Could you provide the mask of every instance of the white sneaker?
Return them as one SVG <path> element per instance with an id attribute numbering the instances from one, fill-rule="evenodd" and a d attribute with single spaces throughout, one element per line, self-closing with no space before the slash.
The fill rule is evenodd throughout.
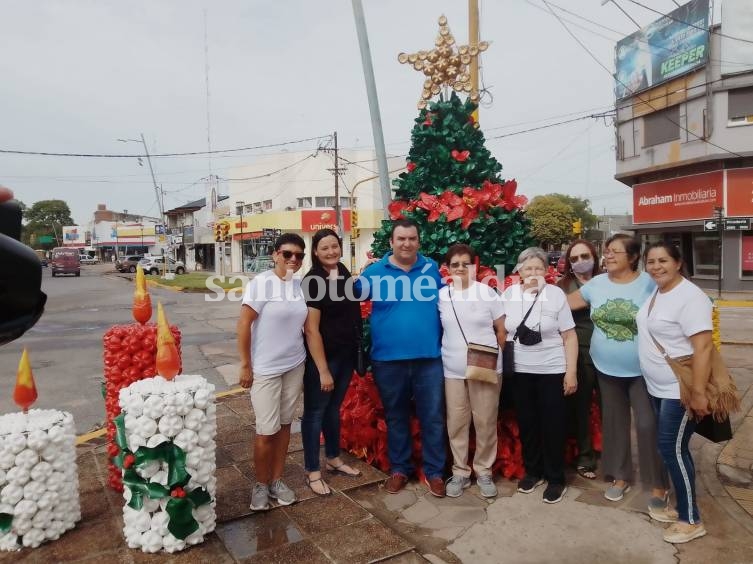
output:
<path id="1" fill-rule="evenodd" d="M 498 494 L 497 488 L 493 480 L 491 475 L 484 475 L 477 478 L 477 485 L 479 488 L 481 495 L 486 498 L 492 498 L 497 496 Z"/>
<path id="2" fill-rule="evenodd" d="M 446 487 L 445 496 L 455 498 L 461 496 L 464 490 L 470 486 L 471 482 L 468 477 L 453 475 L 446 483 Z"/>

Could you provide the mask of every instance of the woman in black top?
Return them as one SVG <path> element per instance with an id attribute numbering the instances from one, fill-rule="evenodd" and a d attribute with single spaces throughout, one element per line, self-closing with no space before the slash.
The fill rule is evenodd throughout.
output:
<path id="1" fill-rule="evenodd" d="M 575 427 L 575 434 L 578 451 L 576 466 L 578 474 L 587 479 L 596 479 L 596 454 L 592 445 L 590 418 L 593 391 L 597 388 L 595 370 L 590 353 L 591 338 L 594 327 L 590 315 L 590 308 L 572 311 L 579 348 L 577 370 L 578 387 L 576 393 L 568 398 L 571 420 Z M 567 269 L 564 276 L 556 284 L 568 294 L 579 290 L 582 285 L 601 272 L 595 247 L 588 240 L 576 239 L 570 244 L 565 253 Z"/>
<path id="2" fill-rule="evenodd" d="M 304 327 L 308 353 L 304 376 L 304 411 L 302 421 L 302 435 L 307 486 L 318 495 L 327 495 L 332 492 L 322 477 L 320 466 L 320 434 L 323 433 L 325 442 L 326 468 L 330 472 L 353 477 L 359 476 L 361 472 L 345 464 L 340 457 L 340 407 L 346 393 L 354 369 L 356 348 L 361 327 L 360 308 L 358 302 L 353 300 L 352 291 L 346 292 L 351 274 L 340 261 L 342 254 L 342 242 L 332 229 L 321 229 L 312 238 L 312 268 L 303 279 L 302 286 L 306 296 L 309 313 Z"/>

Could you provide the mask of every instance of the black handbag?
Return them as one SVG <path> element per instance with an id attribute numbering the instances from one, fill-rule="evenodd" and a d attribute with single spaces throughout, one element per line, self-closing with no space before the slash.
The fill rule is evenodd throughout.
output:
<path id="1" fill-rule="evenodd" d="M 713 416 L 710 414 L 703 417 L 697 424 L 694 432 L 715 443 L 723 442 L 731 439 L 733 435 L 729 418 L 728 416 L 721 422 L 716 421 Z"/>

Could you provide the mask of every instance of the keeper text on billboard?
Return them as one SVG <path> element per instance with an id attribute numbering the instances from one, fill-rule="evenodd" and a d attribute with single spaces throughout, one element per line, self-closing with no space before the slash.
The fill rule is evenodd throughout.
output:
<path id="1" fill-rule="evenodd" d="M 723 204 L 723 170 L 712 172 L 660 181 L 637 184 L 633 186 L 633 204 L 634 224 L 705 219 L 713 217 L 715 207 Z"/>
<path id="2" fill-rule="evenodd" d="M 618 42 L 615 49 L 615 95 L 618 100 L 653 87 L 704 65 L 708 59 L 709 32 L 709 0 L 691 0 L 690 2 Z"/>

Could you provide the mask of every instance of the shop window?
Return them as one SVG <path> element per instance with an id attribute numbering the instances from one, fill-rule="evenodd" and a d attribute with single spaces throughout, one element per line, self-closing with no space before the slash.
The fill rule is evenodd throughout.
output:
<path id="1" fill-rule="evenodd" d="M 675 106 L 646 115 L 643 119 L 644 133 L 644 147 L 647 147 L 679 139 L 680 137 L 680 127 L 679 104 Z"/>
<path id="2" fill-rule="evenodd" d="M 728 91 L 728 119 L 731 125 L 741 123 L 753 123 L 753 87 L 747 87 Z"/>
<path id="3" fill-rule="evenodd" d="M 315 197 L 315 207 L 320 208 L 328 207 L 333 208 L 335 205 L 335 199 L 332 195 L 327 197 Z"/>
<path id="4" fill-rule="evenodd" d="M 741 263 L 741 277 L 746 278 L 753 278 L 753 231 L 746 231 L 741 234 L 740 265 Z"/>
<path id="5" fill-rule="evenodd" d="M 301 198 L 297 198 L 297 206 L 300 208 L 309 208 L 313 207 L 313 202 L 311 197 L 305 197 Z"/>
<path id="6" fill-rule="evenodd" d="M 694 233 L 692 246 L 693 250 L 693 276 L 718 276 L 721 263 L 719 244 L 719 239 L 717 233 Z"/>

